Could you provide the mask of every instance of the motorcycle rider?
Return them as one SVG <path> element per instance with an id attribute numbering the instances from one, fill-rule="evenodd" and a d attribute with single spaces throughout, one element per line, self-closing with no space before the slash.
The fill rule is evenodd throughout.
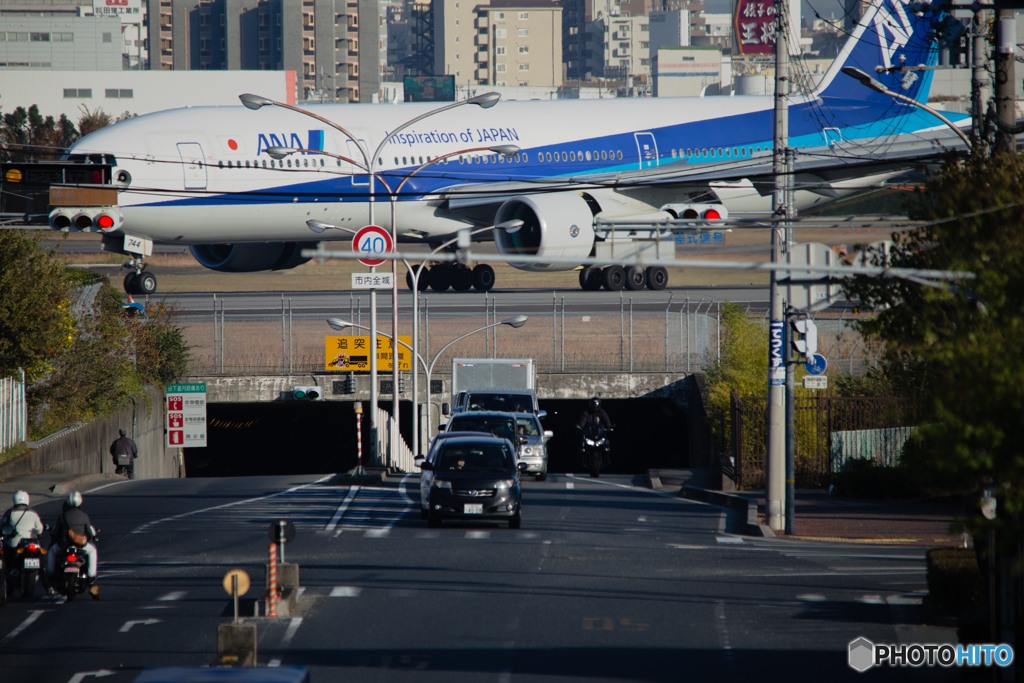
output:
<path id="1" fill-rule="evenodd" d="M 600 398 L 595 396 L 590 399 L 587 407 L 580 415 L 576 423 L 576 427 L 581 431 L 581 436 L 579 448 L 582 453 L 583 447 L 583 435 L 585 428 L 588 423 L 598 423 L 602 425 L 605 430 L 612 430 L 612 425 L 610 419 L 606 411 L 602 407 Z M 607 467 L 610 463 L 610 453 L 605 449 L 603 459 L 603 466 Z"/>
<path id="2" fill-rule="evenodd" d="M 95 541 L 95 532 L 86 513 L 81 509 L 82 497 L 78 491 L 72 491 L 64 502 L 62 512 L 51 534 L 53 544 L 47 554 L 47 571 L 51 576 L 55 573 L 57 552 L 71 545 L 79 546 L 88 558 L 87 577 L 90 584 L 89 594 L 94 599 L 99 600 L 99 588 L 94 583 L 97 577 L 98 557 Z"/>
<path id="3" fill-rule="evenodd" d="M 119 429 L 119 438 L 112 443 L 109 450 L 115 465 L 115 473 L 120 474 L 124 474 L 130 479 L 134 479 L 134 461 L 138 456 L 138 451 L 135 443 L 132 439 L 128 437 L 125 428 Z M 120 464 L 118 460 L 127 460 L 126 464 Z"/>
<path id="4" fill-rule="evenodd" d="M 0 519 L 0 527 L 3 531 L 4 541 L 4 565 L 9 568 L 14 567 L 17 554 L 16 549 L 23 540 L 30 539 L 38 539 L 45 529 L 38 514 L 29 508 L 30 500 L 29 494 L 22 489 L 14 493 L 12 499 L 13 507 L 7 510 Z M 49 594 L 53 592 L 45 575 L 42 579 L 45 588 Z"/>

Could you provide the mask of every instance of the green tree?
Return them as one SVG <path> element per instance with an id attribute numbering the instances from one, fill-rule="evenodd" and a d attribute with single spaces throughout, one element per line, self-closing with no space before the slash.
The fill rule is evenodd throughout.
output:
<path id="1" fill-rule="evenodd" d="M 53 361 L 61 356 L 71 344 L 76 334 L 67 299 L 71 284 L 64 265 L 54 257 L 54 251 L 40 251 L 39 245 L 44 233 L 15 230 L 2 230 L 0 234 L 0 376 L 8 376 L 23 367 L 31 381 L 45 376 L 51 369 Z"/>
<path id="2" fill-rule="evenodd" d="M 974 489 L 995 486 L 1001 514 L 998 525 L 1015 527 L 1002 537 L 1020 537 L 1024 507 L 1024 431 L 1020 428 L 1024 405 L 1024 246 L 1024 202 L 1024 161 L 1014 155 L 949 163 L 911 200 L 910 215 L 930 225 L 912 233 L 894 235 L 890 258 L 891 266 L 971 272 L 977 276 L 946 287 L 930 287 L 906 280 L 857 278 L 847 292 L 880 313 L 862 325 L 863 332 L 886 341 L 886 362 L 903 393 L 918 393 L 930 404 L 930 417 L 915 448 L 919 460 Z M 984 522 L 974 519 L 975 532 L 983 531 Z"/>
<path id="3" fill-rule="evenodd" d="M 722 347 L 721 360 L 707 372 L 708 392 L 708 411 L 711 418 L 712 428 L 716 435 L 728 439 L 730 434 L 730 398 L 733 391 L 742 396 L 765 395 L 767 390 L 768 364 L 768 335 L 764 325 L 747 318 L 745 306 L 727 301 L 721 310 Z"/>
<path id="4" fill-rule="evenodd" d="M 0 128 L 0 142 L 4 143 L 0 149 L 7 161 L 57 160 L 69 146 L 78 139 L 78 132 L 73 123 L 63 114 L 56 120 L 51 116 L 42 117 L 36 105 L 32 105 L 27 109 L 19 107 L 9 114 L 4 114 Z"/>

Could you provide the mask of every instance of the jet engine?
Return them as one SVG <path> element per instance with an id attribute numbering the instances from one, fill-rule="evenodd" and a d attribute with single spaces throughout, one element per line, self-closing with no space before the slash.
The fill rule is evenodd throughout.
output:
<path id="1" fill-rule="evenodd" d="M 593 213 L 589 205 L 580 195 L 570 192 L 560 192 L 551 194 L 522 196 L 507 200 L 498 209 L 495 219 L 495 225 L 521 219 L 523 225 L 509 230 L 495 229 L 495 242 L 500 254 L 508 256 L 527 255 L 545 257 L 565 257 L 582 259 L 590 256 L 595 238 L 593 226 Z M 528 271 L 550 271 L 571 270 L 577 267 L 579 263 L 562 263 L 510 262 L 514 267 Z"/>
<path id="2" fill-rule="evenodd" d="M 223 272 L 251 272 L 290 269 L 303 264 L 311 259 L 300 256 L 303 249 L 315 249 L 317 242 L 268 242 L 257 243 L 194 245 L 189 247 L 192 254 L 200 264 L 207 268 Z"/>

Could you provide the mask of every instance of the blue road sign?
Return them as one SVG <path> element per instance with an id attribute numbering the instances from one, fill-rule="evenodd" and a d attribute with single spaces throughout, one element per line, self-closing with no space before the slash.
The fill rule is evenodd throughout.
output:
<path id="1" fill-rule="evenodd" d="M 824 374 L 827 368 L 827 359 L 821 354 L 814 354 L 812 360 L 809 360 L 804 366 L 807 372 L 812 375 L 820 375 Z"/>
<path id="2" fill-rule="evenodd" d="M 770 324 L 769 351 L 769 386 L 785 386 L 785 362 L 784 358 L 785 338 L 785 322 L 773 320 Z"/>

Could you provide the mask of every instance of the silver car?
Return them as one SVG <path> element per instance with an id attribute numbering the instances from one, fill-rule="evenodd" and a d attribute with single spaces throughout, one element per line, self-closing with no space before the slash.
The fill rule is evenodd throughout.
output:
<path id="1" fill-rule="evenodd" d="M 547 442 L 553 437 L 553 431 L 543 431 L 538 415 L 532 413 L 514 413 L 519 439 L 519 459 L 528 466 L 524 473 L 535 475 L 537 481 L 543 481 L 547 478 L 548 462 Z"/>

